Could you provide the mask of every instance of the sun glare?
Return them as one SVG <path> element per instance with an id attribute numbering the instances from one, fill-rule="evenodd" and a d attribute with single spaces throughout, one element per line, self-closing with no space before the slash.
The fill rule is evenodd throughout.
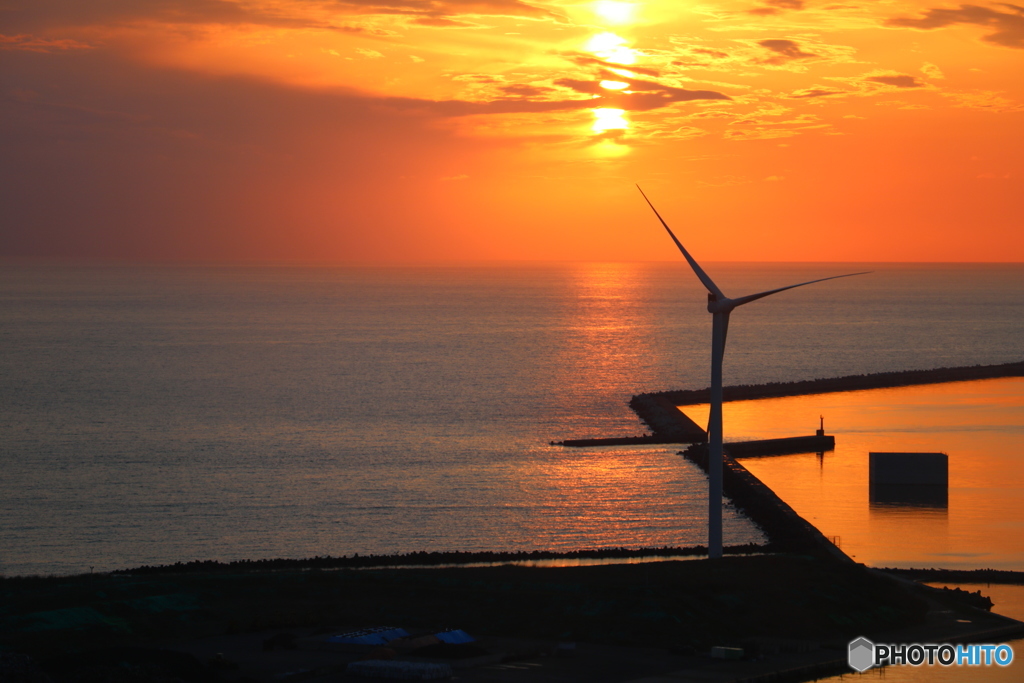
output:
<path id="1" fill-rule="evenodd" d="M 609 23 L 616 24 L 623 24 L 631 21 L 636 7 L 633 3 L 621 2 L 613 0 L 599 0 L 592 5 L 594 13 Z"/>
<path id="2" fill-rule="evenodd" d="M 603 108 L 592 109 L 595 119 L 592 127 L 594 132 L 599 133 L 611 130 L 623 130 L 629 127 L 628 121 L 625 118 L 625 111 L 621 109 Z"/>
<path id="3" fill-rule="evenodd" d="M 604 32 L 591 37 L 585 46 L 588 51 L 607 61 L 623 65 L 633 64 L 636 60 L 636 52 L 627 46 L 629 41 L 611 32 Z"/>
<path id="4" fill-rule="evenodd" d="M 630 85 L 626 82 L 607 80 L 602 80 L 599 85 L 603 88 L 611 90 L 622 90 L 628 87 Z"/>

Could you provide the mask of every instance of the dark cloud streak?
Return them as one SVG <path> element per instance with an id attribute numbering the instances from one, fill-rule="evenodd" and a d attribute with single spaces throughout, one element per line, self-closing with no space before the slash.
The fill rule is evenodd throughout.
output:
<path id="1" fill-rule="evenodd" d="M 991 8 L 972 5 L 961 5 L 956 9 L 935 8 L 927 10 L 921 18 L 894 18 L 886 21 L 885 25 L 890 27 L 913 28 L 926 30 L 946 27 L 957 24 L 970 24 L 988 27 L 996 31 L 982 37 L 985 41 L 1006 47 L 1022 49 L 1024 45 L 1024 7 L 1003 3 L 1002 7 L 1009 8 L 1012 12 L 1001 12 Z"/>
<path id="2" fill-rule="evenodd" d="M 775 56 L 761 61 L 765 64 L 780 65 L 795 60 L 814 58 L 819 56 L 813 53 L 803 52 L 795 41 L 780 39 L 759 40 L 758 45 L 776 54 Z"/>
<path id="3" fill-rule="evenodd" d="M 567 87 L 584 94 L 599 95 L 601 100 L 590 99 L 582 101 L 585 107 L 593 107 L 597 106 L 619 108 L 631 111 L 645 111 L 665 107 L 677 102 L 701 100 L 730 100 L 728 96 L 717 91 L 690 90 L 669 86 L 653 81 L 628 78 L 630 92 L 611 91 L 600 87 L 599 83 L 590 80 L 566 79 L 555 81 L 556 85 Z"/>
<path id="4" fill-rule="evenodd" d="M 324 8 L 339 14 L 354 16 L 390 15 L 410 16 L 418 23 L 437 26 L 464 26 L 468 24 L 451 19 L 461 15 L 491 15 L 516 16 L 564 20 L 561 15 L 519 0 L 327 0 L 317 3 L 293 2 L 289 4 L 277 4 L 266 7 L 248 6 L 222 0 L 14 0 L 4 11 L 5 32 L 32 33 L 54 28 L 64 29 L 87 26 L 105 26 L 144 21 L 155 21 L 173 24 L 265 25 L 286 28 L 301 28 L 346 29 L 316 18 L 320 14 L 309 11 Z"/>
<path id="5" fill-rule="evenodd" d="M 892 75 L 888 76 L 879 76 L 867 77 L 867 81 L 895 87 L 902 88 L 915 88 L 926 87 L 923 83 L 918 82 L 915 77 L 908 75 Z"/>
<path id="6" fill-rule="evenodd" d="M 769 16 L 778 14 L 784 10 L 800 10 L 804 9 L 804 4 L 803 0 L 766 0 L 767 7 L 761 7 L 752 9 L 747 11 L 751 15 Z"/>

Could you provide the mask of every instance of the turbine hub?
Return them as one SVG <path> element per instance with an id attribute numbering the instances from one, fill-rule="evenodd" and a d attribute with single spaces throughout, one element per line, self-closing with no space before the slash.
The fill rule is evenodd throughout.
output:
<path id="1" fill-rule="evenodd" d="M 713 314 L 721 312 L 730 311 L 735 307 L 733 300 L 726 297 L 719 298 L 716 294 L 708 292 L 708 298 L 707 311 Z"/>

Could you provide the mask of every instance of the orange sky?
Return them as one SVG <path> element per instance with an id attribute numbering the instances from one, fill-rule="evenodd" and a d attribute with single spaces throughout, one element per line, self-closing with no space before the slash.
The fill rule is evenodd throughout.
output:
<path id="1" fill-rule="evenodd" d="M 830 3 L 799 0 L 729 0 L 718 2 L 540 2 L 513 0 L 0 0 L 0 159 L 0 257 L 183 261 L 658 260 L 679 258 L 632 184 L 640 183 L 698 260 L 922 261 L 1024 261 L 1024 7 L 1006 3 L 960 4 L 929 0 Z"/>

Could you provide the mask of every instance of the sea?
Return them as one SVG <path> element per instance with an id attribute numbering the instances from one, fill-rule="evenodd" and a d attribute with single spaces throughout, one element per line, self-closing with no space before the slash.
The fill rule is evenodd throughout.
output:
<path id="1" fill-rule="evenodd" d="M 683 261 L 656 263 L 514 263 L 313 267 L 247 266 L 2 265 L 0 284 L 0 575 L 63 575 L 187 561 L 446 551 L 502 551 L 698 545 L 706 542 L 706 480 L 673 446 L 570 449 L 550 443 L 569 438 L 641 434 L 646 428 L 627 406 L 634 393 L 708 387 L 711 330 L 705 292 Z M 705 269 L 731 297 L 848 272 L 872 271 L 789 291 L 740 307 L 732 315 L 725 361 L 725 384 L 750 384 L 913 369 L 1012 362 L 1024 359 L 1024 264 L 708 263 Z M 810 481 L 822 468 L 841 473 L 871 445 L 862 436 L 882 427 L 855 412 L 900 411 L 901 401 L 856 405 L 835 422 L 837 443 L 856 432 L 858 449 L 782 463 L 758 462 L 758 477 Z M 1024 570 L 1020 545 L 990 551 L 983 536 L 956 536 L 948 544 L 893 556 L 863 551 L 874 560 L 934 567 L 934 552 L 951 553 L 965 567 L 977 551 L 986 565 Z M 999 438 L 1000 459 L 1024 461 L 1024 385 L 996 391 L 1005 412 L 961 426 Z M 970 518 L 973 525 L 1024 524 L 1024 511 L 982 505 L 994 492 L 991 476 L 950 491 L 948 516 L 970 505 L 986 509 Z M 832 532 L 862 547 L 873 547 L 868 525 L 891 518 L 858 509 L 845 522 L 829 511 Z M 750 520 L 726 505 L 725 544 L 760 543 L 764 538 Z M 805 435 L 818 427 L 820 406 L 812 406 L 785 428 Z M 778 431 L 781 420 L 731 431 L 726 413 L 726 439 Z M 902 420 L 919 432 L 939 429 L 910 412 Z M 809 483 L 790 494 L 813 508 L 815 488 Z M 943 408 L 955 410 L 956 396 L 948 395 Z"/>

